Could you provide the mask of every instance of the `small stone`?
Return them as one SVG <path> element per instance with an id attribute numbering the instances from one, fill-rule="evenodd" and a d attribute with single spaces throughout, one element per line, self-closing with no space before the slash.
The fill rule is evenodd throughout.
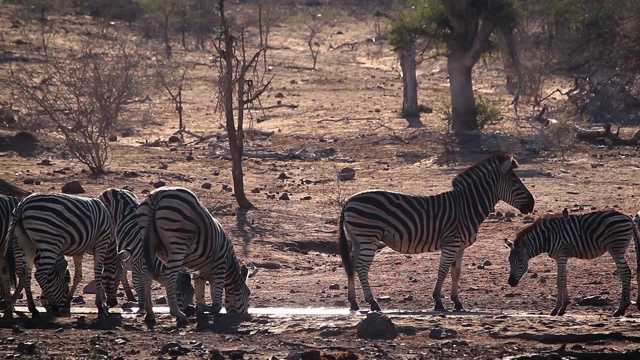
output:
<path id="1" fill-rule="evenodd" d="M 437 327 L 433 329 L 432 329 L 429 334 L 429 338 L 434 339 L 443 339 L 456 338 L 457 336 L 457 331 L 456 331 L 452 329 L 442 329 L 438 327 Z"/>
<path id="2" fill-rule="evenodd" d="M 52 160 L 46 159 L 42 159 L 44 160 L 40 160 L 42 161 L 36 164 L 39 165 L 50 166 L 54 164 L 50 161 Z"/>
<path id="3" fill-rule="evenodd" d="M 26 185 L 31 185 L 35 184 L 35 179 L 31 178 L 26 178 L 28 179 L 23 180 L 23 183 Z"/>
<path id="4" fill-rule="evenodd" d="M 365 339 L 395 339 L 398 334 L 396 327 L 388 317 L 378 312 L 372 312 L 367 314 L 366 318 L 357 325 L 357 337 Z"/>
<path id="5" fill-rule="evenodd" d="M 186 161 L 193 161 L 194 159 L 194 157 L 192 153 L 189 153 L 186 158 Z"/>
<path id="6" fill-rule="evenodd" d="M 338 177 L 340 181 L 346 181 L 353 180 L 355 177 L 356 173 L 355 169 L 348 167 L 341 169 Z"/>
<path id="7" fill-rule="evenodd" d="M 72 301 L 75 304 L 85 304 L 85 301 L 83 296 L 81 295 L 78 296 L 73 298 Z"/>
<path id="8" fill-rule="evenodd" d="M 169 137 L 168 140 L 169 143 L 174 143 L 181 142 L 181 141 L 180 137 L 173 135 Z"/>
<path id="9" fill-rule="evenodd" d="M 414 299 L 413 295 L 409 295 L 411 294 L 407 295 L 403 298 L 403 301 L 408 302 L 410 302 L 414 300 Z"/>
<path id="10" fill-rule="evenodd" d="M 111 142 L 116 142 L 118 139 L 117 135 L 113 134 L 109 136 L 108 139 Z"/>
<path id="11" fill-rule="evenodd" d="M 285 173 L 283 171 L 278 177 L 279 180 L 291 179 L 292 178 Z"/>
<path id="12" fill-rule="evenodd" d="M 482 265 L 486 267 L 489 266 L 493 265 L 492 264 L 491 261 L 487 260 L 485 260 Z"/>
<path id="13" fill-rule="evenodd" d="M 164 170 L 166 170 L 168 168 L 168 164 L 164 163 L 161 163 L 159 167 L 157 168 Z"/>
<path id="14" fill-rule="evenodd" d="M 604 296 L 596 295 L 597 296 L 592 296 L 586 297 L 580 300 L 579 300 L 577 304 L 581 306 L 603 306 L 608 305 L 612 302 L 611 301 L 608 297 Z"/>
<path id="15" fill-rule="evenodd" d="M 254 193 L 260 193 L 261 191 L 261 189 L 256 187 L 257 188 L 252 189 L 251 192 Z"/>
<path id="16" fill-rule="evenodd" d="M 83 289 L 83 294 L 96 294 L 96 285 L 95 280 L 91 280 Z"/>
<path id="17" fill-rule="evenodd" d="M 33 342 L 22 342 L 17 345 L 16 351 L 21 354 L 33 355 L 37 350 L 37 344 Z"/>
<path id="18" fill-rule="evenodd" d="M 275 94 L 274 97 L 277 98 L 283 98 L 285 97 L 283 93 L 279 92 Z"/>
<path id="19" fill-rule="evenodd" d="M 283 192 L 279 198 L 279 200 L 290 200 L 288 193 L 284 192 Z"/>
<path id="20" fill-rule="evenodd" d="M 231 186 L 227 185 L 228 184 L 223 184 L 222 186 L 222 190 L 224 191 L 231 192 L 232 190 Z"/>
<path id="21" fill-rule="evenodd" d="M 312 196 L 308 195 L 303 197 L 302 196 L 301 200 L 306 201 L 311 200 L 312 198 Z"/>
<path id="22" fill-rule="evenodd" d="M 85 191 L 81 185 L 79 181 L 71 181 L 63 186 L 61 190 L 63 192 L 61 193 L 72 194 L 78 194 L 85 193 Z"/>
<path id="23" fill-rule="evenodd" d="M 269 194 L 266 194 L 267 199 L 275 199 L 276 194 L 271 193 L 267 193 Z"/>
<path id="24" fill-rule="evenodd" d="M 506 211 L 504 215 L 507 218 L 514 218 L 516 216 L 514 212 L 512 211 Z"/>
<path id="25" fill-rule="evenodd" d="M 201 187 L 204 189 L 210 189 L 212 188 L 212 184 L 210 182 L 206 182 L 201 185 Z"/>
<path id="26" fill-rule="evenodd" d="M 162 296 L 158 298 L 155 301 L 156 304 L 159 305 L 163 305 L 167 304 L 167 300 L 166 297 Z"/>
<path id="27" fill-rule="evenodd" d="M 329 289 L 332 290 L 336 290 L 340 289 L 340 285 L 338 284 L 331 284 L 330 286 L 329 284 Z"/>
<path id="28" fill-rule="evenodd" d="M 503 213 L 499 211 L 498 210 L 495 214 L 496 219 L 497 218 L 501 218 L 504 217 Z"/>
<path id="29" fill-rule="evenodd" d="M 154 187 L 155 188 L 159 188 L 165 186 L 166 186 L 166 182 L 162 181 L 157 181 L 152 184 Z"/>
<path id="30" fill-rule="evenodd" d="M 15 334 L 20 334 L 25 332 L 25 331 L 22 327 L 22 326 L 16 324 L 12 326 L 12 333 Z"/>

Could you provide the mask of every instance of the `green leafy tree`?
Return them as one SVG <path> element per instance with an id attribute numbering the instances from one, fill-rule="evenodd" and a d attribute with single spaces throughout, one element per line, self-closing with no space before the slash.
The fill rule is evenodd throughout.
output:
<path id="1" fill-rule="evenodd" d="M 472 69 L 489 48 L 491 34 L 498 29 L 512 29 L 517 23 L 521 14 L 516 0 L 417 0 L 409 2 L 409 9 L 393 23 L 390 40 L 395 49 L 406 49 L 413 45 L 417 39 L 428 39 L 444 46 L 447 58 L 447 66 L 449 77 L 452 108 L 452 129 L 455 135 L 462 135 L 479 129 L 472 79 Z"/>

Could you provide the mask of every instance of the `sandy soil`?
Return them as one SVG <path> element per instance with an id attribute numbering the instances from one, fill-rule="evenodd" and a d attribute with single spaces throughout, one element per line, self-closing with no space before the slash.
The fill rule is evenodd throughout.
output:
<path id="1" fill-rule="evenodd" d="M 280 108 L 253 114 L 267 119 L 251 121 L 250 128 L 274 132 L 273 136 L 248 138 L 247 150 L 316 155 L 312 158 L 283 160 L 249 159 L 244 160 L 246 193 L 257 209 L 246 212 L 238 211 L 231 190 L 230 161 L 213 157 L 209 146 L 186 134 L 184 142 L 151 147 L 142 144 L 166 139 L 178 129 L 172 103 L 162 96 L 154 98 L 146 116 L 153 120 L 135 128 L 134 134 L 112 143 L 110 174 L 94 178 L 82 172 L 83 165 L 63 155 L 61 140 L 47 132 L 37 132 L 38 150 L 30 156 L 6 149 L 0 153 L 0 177 L 31 191 L 58 191 L 68 181 L 79 180 L 89 196 L 95 196 L 108 187 L 130 186 L 142 200 L 156 181 L 192 189 L 225 226 L 242 261 L 253 261 L 261 270 L 251 282 L 251 308 L 333 308 L 339 315 L 254 315 L 248 319 L 211 318 L 208 325 L 198 326 L 196 318 L 188 328 L 176 329 L 172 318 L 162 315 L 157 326 L 149 330 L 141 318 L 113 316 L 112 322 L 96 329 L 93 314 L 33 322 L 26 318 L 2 323 L 0 353 L 3 357 L 64 358 L 108 358 L 317 359 L 321 358 L 400 359 L 461 358 L 491 359 L 536 353 L 579 357 L 595 353 L 618 354 L 638 348 L 640 313 L 633 304 L 623 318 L 611 318 L 619 300 L 620 287 L 613 262 L 607 255 L 593 261 L 569 261 L 569 289 L 572 302 L 565 317 L 547 317 L 555 302 L 555 262 L 543 256 L 533 259 L 530 272 L 516 289 L 508 286 L 508 251 L 503 242 L 525 224 L 523 216 L 490 218 L 481 226 L 477 243 L 465 252 L 460 293 L 468 313 L 433 313 L 432 295 L 439 253 L 407 255 L 384 249 L 377 254 L 370 274 L 373 290 L 400 333 L 392 340 L 365 340 L 357 337 L 357 327 L 365 313 L 346 314 L 346 279 L 335 244 L 337 216 L 346 197 L 360 190 L 379 188 L 416 194 L 435 194 L 449 189 L 453 176 L 494 151 L 515 153 L 522 167 L 517 171 L 536 198 L 536 216 L 574 207 L 577 212 L 610 207 L 634 215 L 640 208 L 636 195 L 640 152 L 632 147 L 612 148 L 570 143 L 563 159 L 551 140 L 538 137 L 528 124 L 515 117 L 504 88 L 498 60 L 476 67 L 475 88 L 504 109 L 505 120 L 485 129 L 482 151 L 453 149 L 444 132 L 444 121 L 441 113 L 422 114 L 423 128 L 408 128 L 405 120 L 396 116 L 401 105 L 401 81 L 395 55 L 387 48 L 366 41 L 373 33 L 373 21 L 365 19 L 338 24 L 328 41 L 334 46 L 358 40 L 358 45 L 321 53 L 316 71 L 307 69 L 312 64 L 299 32 L 287 26 L 274 28 L 270 53 L 274 85 L 262 100 L 263 107 L 278 102 L 298 105 L 297 109 Z M 197 65 L 188 73 L 184 97 L 186 129 L 200 135 L 221 134 L 219 114 L 214 112 L 213 85 L 215 69 Z M 442 61 L 423 63 L 419 70 L 420 102 L 435 108 L 448 93 L 447 75 Z M 14 43 L 30 33 L 10 28 L 9 17 L 0 21 L 1 45 L 9 51 L 25 52 Z M 208 52 L 175 51 L 174 61 L 208 63 Z M 610 299 L 608 306 L 577 306 L 577 300 L 596 294 Z M 354 181 L 335 181 L 343 166 L 357 170 Z M 83 17 L 67 27 L 71 34 L 93 23 Z M 628 256 L 635 276 L 635 253 L 630 248 Z M 495 209 L 502 213 L 514 210 L 502 202 Z M 443 289 L 449 309 L 450 279 Z M 23 184 L 27 178 L 41 180 L 40 186 Z M 164 296 L 164 290 L 155 286 L 154 297 Z M 543 146 L 540 152 L 529 151 L 538 142 Z M 16 130 L 4 129 L 3 135 L 10 138 Z M 52 165 L 37 165 L 42 159 L 51 159 Z M 632 281 L 632 300 L 639 290 Z M 92 306 L 91 295 L 85 295 L 88 308 Z M 279 200 L 285 192 L 290 200 Z M 86 276 L 81 287 L 92 280 Z"/>

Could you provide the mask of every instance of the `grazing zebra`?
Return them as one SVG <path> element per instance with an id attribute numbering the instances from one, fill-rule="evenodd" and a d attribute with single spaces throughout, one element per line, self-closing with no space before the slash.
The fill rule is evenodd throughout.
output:
<path id="1" fill-rule="evenodd" d="M 0 195 L 0 242 L 8 241 L 7 245 L 7 251 L 13 251 L 10 255 L 14 260 L 18 278 L 22 278 L 24 269 L 24 256 L 17 242 L 7 238 L 7 234 L 12 214 L 21 199 L 12 196 Z M 68 285 L 70 281 L 70 274 L 68 270 L 68 263 L 62 254 L 56 261 L 55 267 L 59 277 L 63 277 L 65 281 L 66 290 L 68 293 Z M 12 297 L 14 303 L 22 291 L 24 284 L 18 283 Z M 4 286 L 0 286 L 0 299 L 4 299 Z M 46 308 L 46 299 L 42 295 L 42 299 Z M 11 279 L 12 283 L 16 283 L 15 279 Z M 0 248 L 4 248 L 5 245 L 0 245 Z M 36 255 L 36 262 L 39 256 Z"/>
<path id="2" fill-rule="evenodd" d="M 151 294 L 145 294 L 143 282 L 150 281 L 153 275 L 148 272 L 144 264 L 143 247 L 140 229 L 138 225 L 137 213 L 139 202 L 135 194 L 130 191 L 110 188 L 102 192 L 98 197 L 105 205 L 111 214 L 117 240 L 119 253 L 123 262 L 123 271 L 121 280 L 123 287 L 131 292 L 127 277 L 127 271 L 131 271 L 134 286 L 138 295 L 138 304 L 140 311 L 152 311 L 152 302 L 145 300 L 150 299 Z M 182 273 L 177 277 L 176 287 L 177 299 L 179 307 L 182 311 L 193 313 L 194 288 L 191 282 L 191 276 L 187 273 Z M 159 258 L 155 256 L 154 263 L 155 275 L 153 279 L 164 285 L 164 281 L 161 275 L 165 272 L 165 266 Z M 136 301 L 132 294 L 133 299 L 128 300 Z M 150 289 L 150 283 L 147 288 Z"/>
<path id="3" fill-rule="evenodd" d="M 25 262 L 22 282 L 25 284 L 29 309 L 33 316 L 38 316 L 31 290 L 31 269 L 37 254 L 40 257 L 36 264 L 36 277 L 53 312 L 57 312 L 59 308 L 69 308 L 71 298 L 82 278 L 82 258 L 84 253 L 91 252 L 94 258 L 94 275 L 96 283 L 96 304 L 100 318 L 107 315 L 107 306 L 117 306 L 116 292 L 121 270 L 121 264 L 118 255 L 109 212 L 100 200 L 63 194 L 39 193 L 24 198 L 15 209 L 8 232 L 8 237 L 14 237 L 24 253 Z M 71 290 L 65 290 L 64 281 L 54 269 L 61 253 L 74 258 L 74 275 Z M 8 305 L 5 314 L 10 316 L 13 310 L 13 301 L 4 293 Z M 10 270 L 13 275 L 16 270 L 14 265 Z M 5 279 L 5 291 L 8 283 Z"/>
<path id="4" fill-rule="evenodd" d="M 452 280 L 451 297 L 456 310 L 464 310 L 458 295 L 458 283 L 460 278 L 462 257 L 465 249 L 474 243 L 479 226 L 501 199 L 524 213 L 533 212 L 534 198 L 513 170 L 519 166 L 513 156 L 506 154 L 495 154 L 472 166 L 455 177 L 452 182 L 453 190 L 430 196 L 416 196 L 380 190 L 363 191 L 352 196 L 345 203 L 338 224 L 338 242 L 343 263 L 348 279 L 348 298 L 352 310 L 360 309 L 356 300 L 354 273 L 355 266 L 366 300 L 370 305 L 372 311 L 380 311 L 380 306 L 374 297 L 369 284 L 368 273 L 377 248 L 386 245 L 401 253 L 420 253 L 441 250 L 437 281 L 433 293 L 436 311 L 446 311 L 441 299 L 441 289 L 450 267 Z"/>
<path id="5" fill-rule="evenodd" d="M 630 216 L 613 210 L 605 210 L 578 215 L 554 216 L 539 218 L 518 233 L 513 243 L 505 240 L 506 244 L 511 250 L 509 255 L 510 273 L 508 283 L 512 286 L 516 286 L 528 269 L 528 263 L 530 259 L 545 252 L 556 261 L 557 269 L 557 298 L 555 307 L 551 313 L 552 316 L 565 314 L 567 306 L 570 302 L 567 287 L 566 269 L 568 258 L 572 257 L 582 259 L 595 259 L 608 251 L 615 263 L 622 285 L 621 301 L 619 307 L 612 316 L 623 316 L 630 303 L 630 284 L 631 272 L 625 257 L 628 246 L 632 238 L 634 238 L 637 260 L 640 264 L 640 234 L 637 227 Z M 640 308 L 640 295 L 637 304 Z M 640 287 L 640 279 L 637 280 Z"/>
<path id="6" fill-rule="evenodd" d="M 246 266 L 240 266 L 231 241 L 224 232 L 220 224 L 209 212 L 199 200 L 194 193 L 187 189 L 179 187 L 164 187 L 154 190 L 138 209 L 139 223 L 143 233 L 144 251 L 148 268 L 157 254 L 166 264 L 165 276 L 167 296 L 171 315 L 177 318 L 178 327 L 189 323 L 184 314 L 178 309 L 175 292 L 176 277 L 180 268 L 186 268 L 196 273 L 196 295 L 197 311 L 203 311 L 205 307 L 204 300 L 204 282 L 209 281 L 211 285 L 211 293 L 214 314 L 222 309 L 222 293 L 224 287 L 225 297 L 224 305 L 228 313 L 248 313 L 250 291 L 246 284 L 249 274 Z M 147 312 L 147 321 L 154 321 L 154 313 Z M 156 271 L 150 267 L 149 272 Z"/>

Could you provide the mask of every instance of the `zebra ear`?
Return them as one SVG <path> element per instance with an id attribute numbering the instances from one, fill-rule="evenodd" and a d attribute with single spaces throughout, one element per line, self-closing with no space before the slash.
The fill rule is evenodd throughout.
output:
<path id="1" fill-rule="evenodd" d="M 259 269 L 257 267 L 253 262 L 249 262 L 249 264 L 248 264 L 252 271 L 248 274 L 248 278 L 250 278 L 254 277 L 256 273 L 257 273 Z"/>
<path id="2" fill-rule="evenodd" d="M 503 240 L 505 241 L 505 245 L 510 249 L 513 249 L 514 247 L 513 243 L 511 242 L 507 239 Z"/>
<path id="3" fill-rule="evenodd" d="M 501 166 L 501 171 L 506 174 L 508 172 L 513 169 L 518 167 L 518 165 L 514 158 L 512 157 L 510 157 L 510 158 L 504 161 Z"/>
<path id="4" fill-rule="evenodd" d="M 127 248 L 128 249 L 124 249 L 118 252 L 118 254 L 123 262 L 125 262 L 129 259 L 131 254 L 129 249 Z"/>

